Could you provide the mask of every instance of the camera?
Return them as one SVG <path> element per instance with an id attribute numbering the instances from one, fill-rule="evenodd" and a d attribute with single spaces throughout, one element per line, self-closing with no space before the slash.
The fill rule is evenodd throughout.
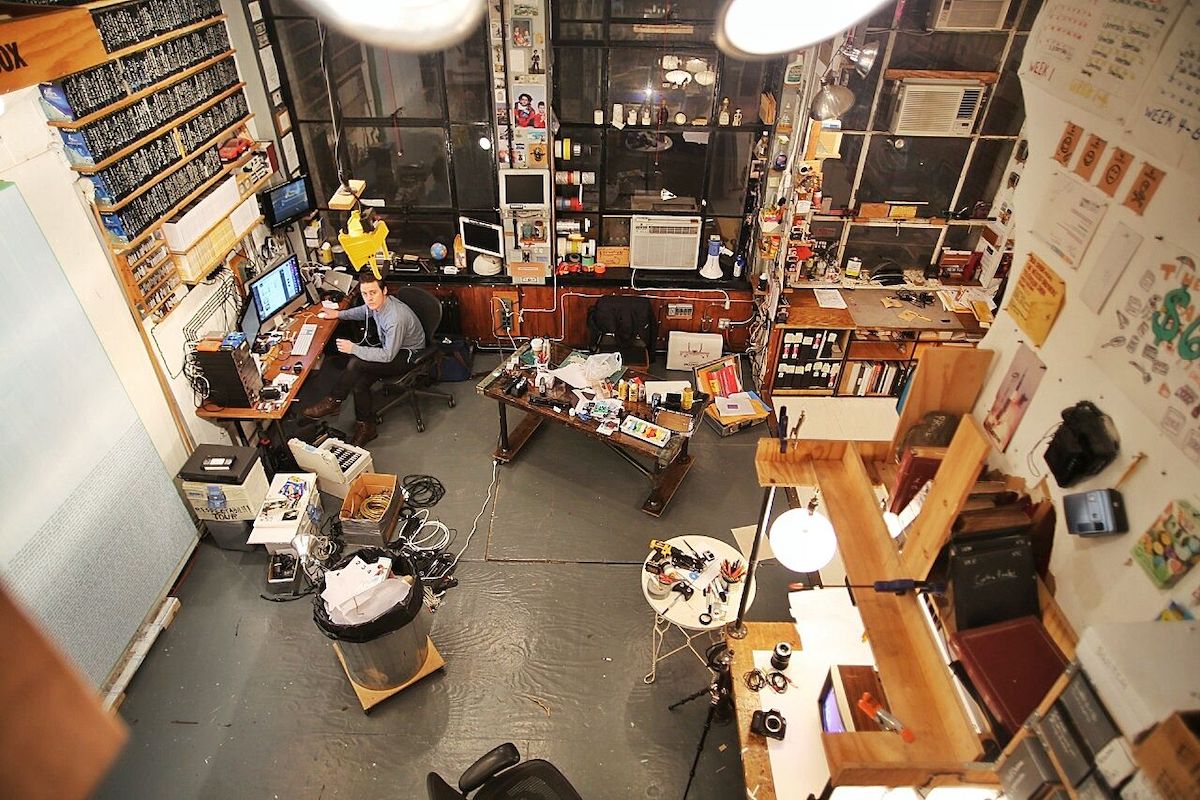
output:
<path id="1" fill-rule="evenodd" d="M 760 710 L 753 711 L 750 727 L 751 732 L 760 735 L 778 740 L 783 740 L 786 732 L 786 721 L 779 711 L 773 709 L 766 711 Z"/>

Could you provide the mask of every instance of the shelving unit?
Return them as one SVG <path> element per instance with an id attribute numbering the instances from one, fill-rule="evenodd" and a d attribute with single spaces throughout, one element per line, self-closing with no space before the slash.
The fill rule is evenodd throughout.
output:
<path id="1" fill-rule="evenodd" d="M 254 150 L 218 167 L 215 149 L 231 137 L 251 138 L 247 127 L 252 119 L 244 92 L 245 84 L 236 74 L 236 61 L 219 3 L 188 11 L 203 17 L 129 45 L 139 31 L 129 27 L 136 10 L 117 25 L 110 15 L 123 13 L 117 6 L 137 6 L 137 2 L 100 0 L 86 5 L 107 54 L 77 74 L 62 77 L 55 117 L 74 116 L 77 109 L 89 112 L 74 119 L 50 119 L 47 124 L 62 135 L 77 134 L 96 153 L 90 142 L 111 115 L 125 113 L 125 117 L 111 119 L 110 127 L 119 137 L 124 123 L 139 132 L 145 119 L 156 121 L 153 105 L 130 114 L 138 103 L 155 103 L 157 93 L 173 93 L 161 100 L 186 106 L 193 97 L 177 95 L 193 87 L 180 85 L 223 63 L 234 67 L 232 76 L 224 66 L 212 73 L 211 83 L 194 81 L 198 87 L 235 81 L 182 113 L 153 127 L 94 163 L 75 163 L 71 169 L 98 185 L 93 209 L 99 229 L 104 232 L 130 307 L 142 318 L 162 319 L 180 299 L 184 283 L 201 281 L 226 261 L 227 255 L 263 218 L 256 215 L 253 224 L 240 224 L 236 232 L 228 216 L 212 224 L 201 238 L 212 251 L 186 281 L 180 267 L 185 255 L 169 251 L 162 225 L 232 175 L 237 175 L 257 155 Z M 110 100 L 97 109 L 85 82 L 118 78 L 116 92 L 108 82 L 102 96 Z M 251 183 L 239 181 L 239 205 L 269 183 L 270 173 Z M 165 76 L 161 56 L 179 54 L 178 69 Z M 131 238 L 109 234 L 119 224 L 132 234 Z M 167 43 L 173 43 L 143 58 L 137 56 Z M 214 236 L 223 224 L 229 227 L 228 235 Z M 160 27 L 163 18 L 155 16 L 154 27 Z M 110 69 L 87 73 L 108 64 Z"/>

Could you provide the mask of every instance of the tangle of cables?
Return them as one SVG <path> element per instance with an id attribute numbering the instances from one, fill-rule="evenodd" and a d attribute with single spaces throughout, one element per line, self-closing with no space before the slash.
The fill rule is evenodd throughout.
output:
<path id="1" fill-rule="evenodd" d="M 445 496 L 445 488 L 439 480 L 433 476 L 417 474 L 404 475 L 402 483 L 408 505 L 414 508 L 425 509 L 435 505 Z"/>

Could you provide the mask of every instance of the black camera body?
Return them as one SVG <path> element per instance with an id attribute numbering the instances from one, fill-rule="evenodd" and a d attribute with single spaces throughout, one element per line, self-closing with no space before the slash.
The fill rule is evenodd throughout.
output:
<path id="1" fill-rule="evenodd" d="M 760 709 L 753 712 L 750 727 L 751 732 L 762 736 L 779 740 L 783 740 L 786 732 L 786 721 L 780 712 L 774 709 L 764 711 Z"/>
<path id="2" fill-rule="evenodd" d="M 1045 460 L 1060 487 L 1067 488 L 1085 478 L 1099 473 L 1114 460 L 1119 451 L 1119 437 L 1111 419 L 1089 401 L 1082 401 L 1061 412 L 1063 422 L 1054 435 L 1044 455 Z"/>

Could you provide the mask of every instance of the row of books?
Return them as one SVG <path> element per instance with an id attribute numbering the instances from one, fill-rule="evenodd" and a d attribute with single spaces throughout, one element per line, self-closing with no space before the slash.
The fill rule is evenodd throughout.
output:
<path id="1" fill-rule="evenodd" d="M 856 361 L 850 363 L 842 394 L 858 396 L 879 395 L 898 395 L 906 380 L 911 368 L 910 364 L 903 362 L 879 361 Z"/>

